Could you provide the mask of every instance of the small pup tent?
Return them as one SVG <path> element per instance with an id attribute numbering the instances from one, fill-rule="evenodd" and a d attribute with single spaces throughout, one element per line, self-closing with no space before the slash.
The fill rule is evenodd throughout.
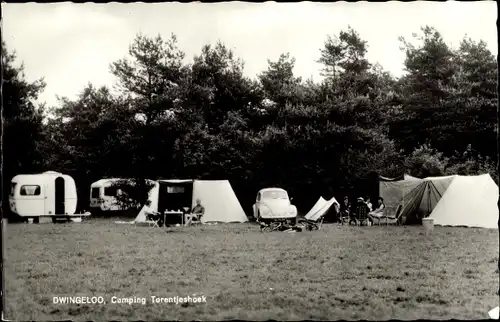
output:
<path id="1" fill-rule="evenodd" d="M 117 198 L 122 192 L 121 190 L 116 188 L 114 185 L 124 180 L 125 179 L 113 178 L 106 179 L 101 179 L 91 184 L 90 199 L 90 207 L 102 211 L 112 211 L 123 210 L 123 208 L 118 201 Z"/>
<path id="2" fill-rule="evenodd" d="M 75 181 L 72 177 L 57 172 L 50 171 L 39 174 L 17 175 L 11 181 L 9 200 L 10 208 L 12 212 L 22 217 L 59 216 L 67 216 L 74 215 L 77 207 L 77 193 Z"/>
<path id="3" fill-rule="evenodd" d="M 247 222 L 248 219 L 241 206 L 228 180 L 158 180 L 149 193 L 150 208 L 161 213 L 167 210 L 182 210 L 186 208 L 192 209 L 196 204 L 196 200 L 200 199 L 202 205 L 205 209 L 205 213 L 201 218 L 201 223 L 214 222 L 222 222 L 226 223 L 233 222 Z M 146 219 L 144 206 L 134 221 L 139 222 L 147 220 Z"/>
<path id="4" fill-rule="evenodd" d="M 327 201 L 322 197 L 320 197 L 313 207 L 311 209 L 305 216 L 306 219 L 308 219 L 322 208 L 327 204 Z"/>
<path id="5" fill-rule="evenodd" d="M 340 205 L 334 197 L 333 197 L 328 201 L 327 201 L 322 197 L 320 197 L 320 198 L 310 211 L 306 214 L 305 218 L 309 220 L 315 221 L 322 217 L 334 204 L 338 207 L 340 207 Z"/>

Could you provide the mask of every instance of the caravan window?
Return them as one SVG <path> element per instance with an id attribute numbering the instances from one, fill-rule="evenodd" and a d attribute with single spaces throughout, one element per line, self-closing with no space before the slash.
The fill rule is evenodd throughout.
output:
<path id="1" fill-rule="evenodd" d="M 116 187 L 110 186 L 112 187 L 105 187 L 104 190 L 104 194 L 105 196 L 109 196 L 113 197 L 117 196 L 118 189 Z"/>
<path id="2" fill-rule="evenodd" d="M 100 188 L 92 188 L 91 191 L 91 198 L 99 198 L 100 196 Z"/>
<path id="3" fill-rule="evenodd" d="M 22 185 L 20 189 L 20 195 L 23 196 L 36 196 L 40 195 L 41 191 L 41 189 L 39 185 Z"/>
<path id="4" fill-rule="evenodd" d="M 15 194 L 15 189 L 17 185 L 17 183 L 11 183 L 11 185 L 10 196 L 14 196 Z"/>

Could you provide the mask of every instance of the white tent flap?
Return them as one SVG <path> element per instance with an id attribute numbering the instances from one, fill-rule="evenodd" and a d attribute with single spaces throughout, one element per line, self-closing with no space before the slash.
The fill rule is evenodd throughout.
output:
<path id="1" fill-rule="evenodd" d="M 151 203 L 149 207 L 154 211 L 158 211 L 159 188 L 159 183 L 157 182 L 151 189 L 149 192 L 149 197 L 148 199 Z M 145 222 L 146 220 L 145 207 L 147 206 L 143 206 L 134 221 L 135 222 Z"/>

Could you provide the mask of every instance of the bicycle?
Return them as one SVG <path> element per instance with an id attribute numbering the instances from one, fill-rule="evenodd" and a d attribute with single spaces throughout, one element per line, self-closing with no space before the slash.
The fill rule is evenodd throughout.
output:
<path id="1" fill-rule="evenodd" d="M 283 223 L 285 222 L 272 222 L 268 224 L 264 223 L 265 222 L 260 222 L 260 228 L 261 232 L 262 232 L 283 231 L 290 228 Z"/>

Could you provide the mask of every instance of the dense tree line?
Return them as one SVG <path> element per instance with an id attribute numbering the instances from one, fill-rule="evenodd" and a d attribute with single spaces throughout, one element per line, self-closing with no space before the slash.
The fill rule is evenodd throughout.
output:
<path id="1" fill-rule="evenodd" d="M 287 52 L 268 64 L 268 68 L 255 79 L 244 77 L 244 64 L 225 44 L 206 45 L 188 65 L 174 35 L 168 38 L 137 35 L 124 58 L 110 64 L 110 71 L 115 77 L 120 92 L 114 95 L 107 87 L 97 88 L 89 83 L 75 100 L 61 98 L 58 106 L 35 106 L 35 102 L 44 85 L 43 80 L 28 84 L 23 75 L 23 68 L 14 68 L 15 55 L 2 48 L 3 92 L 3 183 L 5 188 L 14 174 L 51 170 L 63 172 L 74 176 L 79 189 L 80 207 L 87 206 L 90 183 L 104 177 L 114 177 L 143 179 L 166 178 L 229 179 L 247 211 L 260 187 L 281 186 L 290 192 L 300 210 L 305 210 L 321 195 L 327 198 L 348 193 L 373 171 L 389 177 L 407 173 L 420 177 L 450 174 L 475 174 L 489 172 L 496 180 L 497 147 L 496 143 L 497 69 L 496 59 L 483 42 L 464 38 L 458 48 L 450 48 L 435 28 L 425 27 L 415 37 L 419 44 L 400 39 L 406 58 L 404 63 L 405 75 L 397 79 L 366 58 L 368 44 L 351 28 L 327 39 L 318 54 L 318 62 L 323 65 L 324 80 L 318 83 L 295 76 L 293 72 L 295 59 Z"/>

